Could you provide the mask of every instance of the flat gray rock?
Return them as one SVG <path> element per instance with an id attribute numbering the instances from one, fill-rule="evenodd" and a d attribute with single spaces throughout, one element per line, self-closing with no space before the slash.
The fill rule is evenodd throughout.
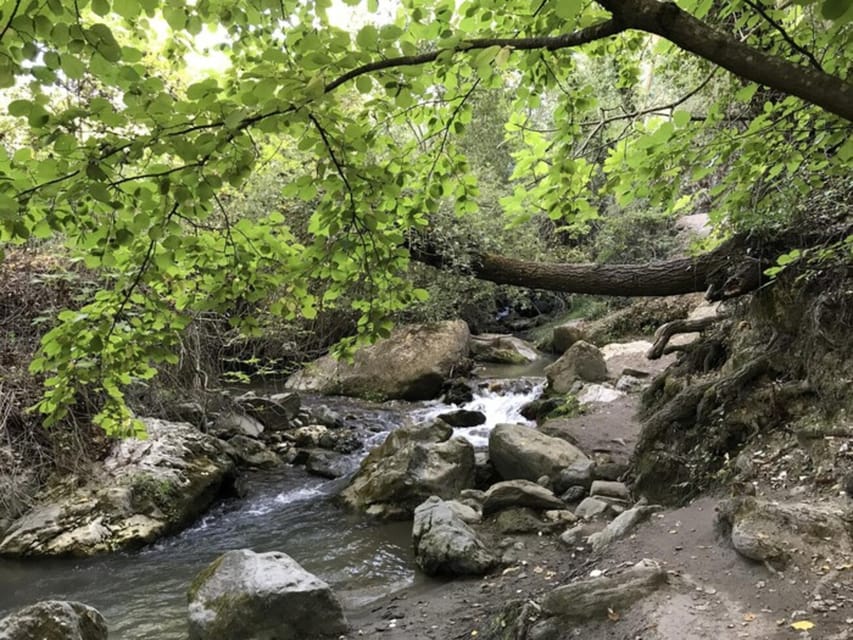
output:
<path id="1" fill-rule="evenodd" d="M 554 495 L 552 491 L 538 484 L 525 480 L 510 480 L 497 483 L 486 491 L 483 507 L 483 514 L 487 515 L 507 508 L 524 507 L 540 510 L 557 510 L 565 508 L 565 503 Z"/>
<path id="2" fill-rule="evenodd" d="M 630 492 L 628 488 L 624 483 L 616 481 L 597 480 L 592 482 L 590 490 L 590 496 L 601 496 L 623 500 L 630 500 Z"/>
<path id="3" fill-rule="evenodd" d="M 598 517 L 606 513 L 609 507 L 607 502 L 595 498 L 589 497 L 581 501 L 581 502 L 576 508 L 574 512 L 577 517 L 585 519 L 590 519 Z"/>

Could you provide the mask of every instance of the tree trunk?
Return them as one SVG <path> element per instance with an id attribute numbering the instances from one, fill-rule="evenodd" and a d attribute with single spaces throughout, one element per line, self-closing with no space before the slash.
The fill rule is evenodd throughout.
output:
<path id="1" fill-rule="evenodd" d="M 739 235 L 731 238 L 713 251 L 694 257 L 683 257 L 643 264 L 595 264 L 543 263 L 523 260 L 471 250 L 471 262 L 464 271 L 477 278 L 497 283 L 569 293 L 622 296 L 663 296 L 705 292 L 708 300 L 721 300 L 749 293 L 768 281 L 763 271 L 774 264 L 780 254 L 795 248 L 810 247 L 842 238 L 853 231 L 849 224 L 829 227 L 812 233 L 786 234 L 770 240 Z M 435 244 L 419 242 L 408 246 L 412 259 L 439 268 L 455 268 L 453 264 Z"/>
<path id="2" fill-rule="evenodd" d="M 680 258 L 669 261 L 638 265 L 626 264 L 599 265 L 595 264 L 555 264 L 531 262 L 490 254 L 480 254 L 473 267 L 473 273 L 476 277 L 499 283 L 566 292 L 621 296 L 664 296 L 707 290 L 708 260 Z"/>
<path id="3" fill-rule="evenodd" d="M 497 283 L 561 292 L 621 296 L 664 296 L 707 291 L 709 299 L 722 299 L 739 295 L 758 287 L 762 281 L 763 262 L 752 259 L 744 261 L 744 249 L 739 239 L 732 239 L 714 251 L 694 258 L 682 257 L 664 261 L 642 264 L 578 264 L 533 262 L 493 254 L 472 252 L 472 261 L 465 271 L 477 278 Z M 439 248 L 419 246 L 409 248 L 412 259 L 439 268 L 454 268 Z"/>

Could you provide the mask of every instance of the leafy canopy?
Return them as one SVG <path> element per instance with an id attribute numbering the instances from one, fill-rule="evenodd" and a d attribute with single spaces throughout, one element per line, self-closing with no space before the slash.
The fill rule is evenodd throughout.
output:
<path id="1" fill-rule="evenodd" d="M 310 317 L 335 305 L 353 280 L 361 284 L 353 305 L 363 336 L 387 334 L 389 314 L 425 296 L 406 279 L 412 233 L 429 231 L 432 217 L 449 201 L 460 217 L 477 211 L 478 185 L 460 138 L 471 125 L 478 92 L 501 90 L 512 98 L 504 134 L 514 153 L 508 168 L 513 192 L 502 201 L 508 223 L 543 214 L 565 229 L 583 227 L 613 204 L 622 208 L 638 201 L 672 212 L 706 206 L 721 228 L 748 228 L 774 221 L 794 202 L 843 174 L 853 152 L 844 98 L 849 92 L 851 2 L 802 0 L 778 8 L 761 0 L 683 0 L 677 5 L 646 0 L 595 3 L 576 0 L 403 0 L 399 3 L 317 0 L 6 0 L 0 4 L 0 86 L 6 113 L 0 150 L 0 244 L 54 241 L 101 275 L 103 288 L 81 308 L 61 313 L 31 368 L 47 380 L 40 408 L 49 424 L 62 419 L 82 388 L 103 393 L 103 410 L 95 419 L 110 432 L 134 427 L 122 391 L 131 381 L 153 377 L 158 364 L 177 361 L 177 336 L 200 313 L 262 304 L 282 318 Z M 286 209 L 235 219 L 227 208 L 227 195 L 241 189 L 249 174 L 272 159 L 289 162 L 292 175 L 282 195 L 303 200 L 314 208 L 306 229 L 298 228 Z M 708 31 L 761 54 L 745 64 L 703 54 Z M 185 55 L 211 39 L 229 62 L 209 71 L 187 68 Z M 235 315 L 232 322 L 248 332 L 261 330 L 250 318 Z M 339 26 L 346 5 L 354 7 L 346 29 Z"/>

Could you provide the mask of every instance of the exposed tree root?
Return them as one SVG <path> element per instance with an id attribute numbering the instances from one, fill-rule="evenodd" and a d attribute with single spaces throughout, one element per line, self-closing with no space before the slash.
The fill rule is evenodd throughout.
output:
<path id="1" fill-rule="evenodd" d="M 811 281 L 794 272 L 733 309 L 730 316 L 668 323 L 658 330 L 652 356 L 662 354 L 670 337 L 682 331 L 704 330 L 702 338 L 686 346 L 677 363 L 656 379 L 644 394 L 642 416 L 644 424 L 632 462 L 635 491 L 655 501 L 678 503 L 739 472 L 732 463 L 746 443 L 780 429 L 787 429 L 812 458 L 825 455 L 810 444 L 829 436 L 853 438 L 851 429 L 839 425 L 836 416 L 853 411 L 849 388 L 853 357 L 850 345 L 853 316 L 851 275 L 843 264 L 838 269 L 809 274 Z M 834 483 L 844 469 L 842 464 L 837 473 L 824 474 Z M 800 417 L 809 419 L 808 426 L 791 427 Z M 835 463 L 827 459 L 826 469 Z"/>
<path id="2" fill-rule="evenodd" d="M 724 378 L 713 384 L 705 391 L 696 408 L 696 415 L 697 421 L 704 421 L 710 418 L 715 411 L 725 411 L 726 404 L 733 400 L 752 382 L 763 374 L 768 373 L 771 369 L 769 356 L 763 355 L 754 358 L 731 375 Z"/>
<path id="3" fill-rule="evenodd" d="M 676 320 L 663 325 L 655 332 L 655 341 L 651 349 L 647 352 L 646 357 L 651 360 L 658 359 L 663 355 L 671 351 L 667 350 L 668 343 L 673 336 L 678 334 L 698 332 L 702 331 L 711 326 L 720 319 L 716 316 L 710 316 L 705 318 Z"/>

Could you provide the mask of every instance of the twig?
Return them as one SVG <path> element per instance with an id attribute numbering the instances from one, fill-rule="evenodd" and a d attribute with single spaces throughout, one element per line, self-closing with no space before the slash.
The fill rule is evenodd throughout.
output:
<path id="1" fill-rule="evenodd" d="M 822 72 L 824 71 L 820 63 L 812 53 L 797 43 L 787 32 L 782 25 L 775 20 L 768 14 L 763 6 L 758 1 L 748 0 L 744 1 L 755 10 L 770 24 L 777 30 L 784 39 L 795 51 L 800 53 L 806 57 L 816 69 Z"/>

